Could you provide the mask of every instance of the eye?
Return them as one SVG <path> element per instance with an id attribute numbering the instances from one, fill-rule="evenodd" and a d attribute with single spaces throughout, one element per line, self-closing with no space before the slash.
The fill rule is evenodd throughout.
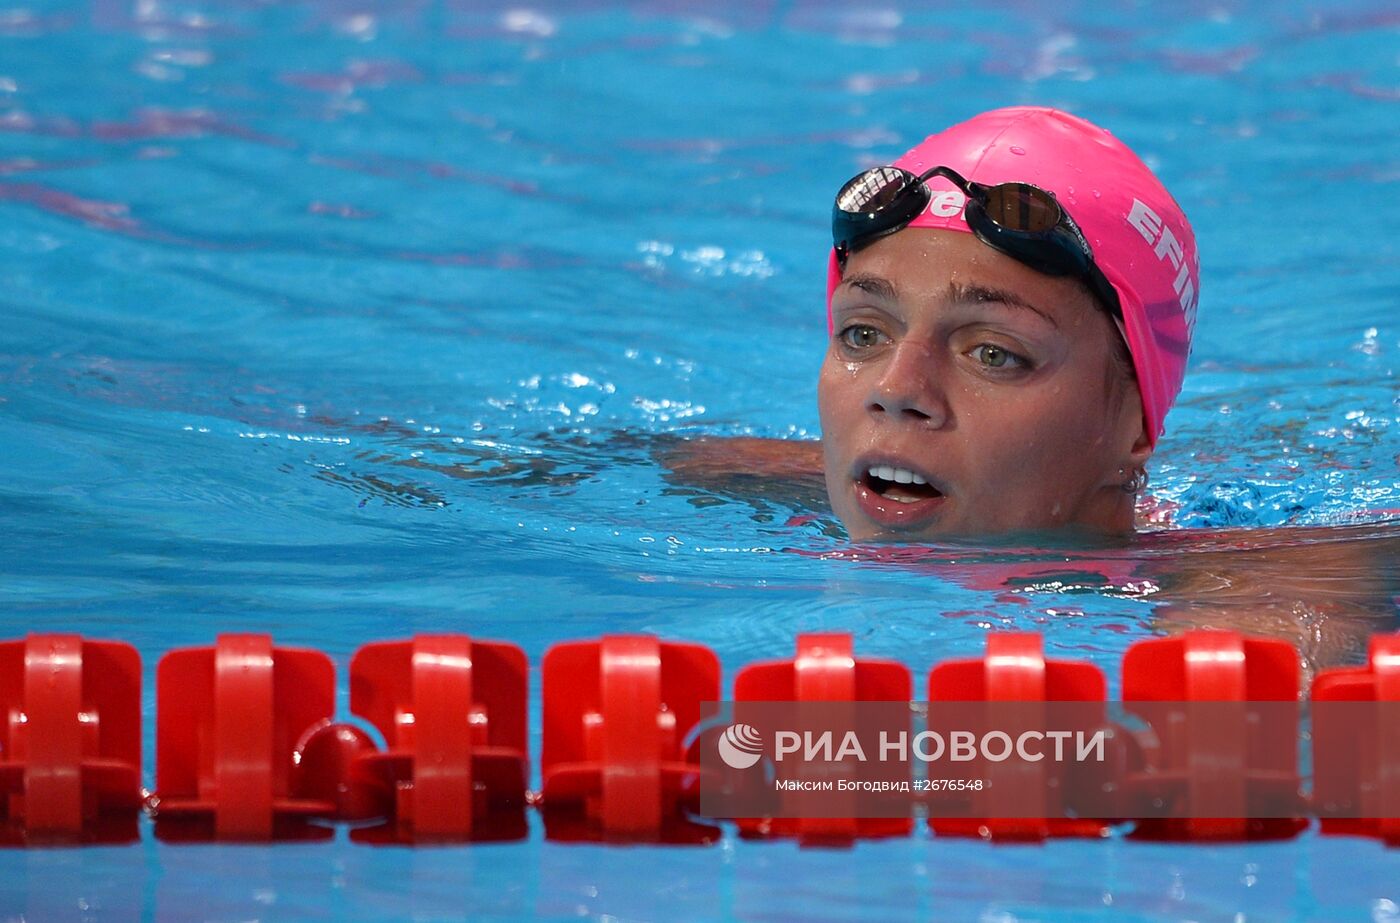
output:
<path id="1" fill-rule="evenodd" d="M 1023 368 L 1029 365 L 1026 359 L 999 346 L 987 342 L 976 346 L 969 352 L 970 356 L 983 366 L 990 369 Z"/>
<path id="2" fill-rule="evenodd" d="M 841 330 L 839 334 L 839 338 L 844 346 L 853 350 L 859 350 L 877 345 L 881 342 L 883 335 L 877 328 L 867 324 L 853 324 Z"/>

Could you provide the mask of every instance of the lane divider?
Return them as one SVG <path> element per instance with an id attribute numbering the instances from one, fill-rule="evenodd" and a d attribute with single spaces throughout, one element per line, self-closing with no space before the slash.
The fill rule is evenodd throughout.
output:
<path id="1" fill-rule="evenodd" d="M 350 710 L 382 734 L 383 750 L 361 726 L 334 720 L 335 670 L 320 651 L 277 646 L 263 634 L 222 634 L 212 646 L 171 650 L 157 664 L 156 792 L 141 791 L 141 661 L 132 645 L 65 634 L 35 634 L 0 643 L 0 845 L 134 842 L 143 806 L 163 841 L 325 839 L 346 823 L 355 842 L 407 844 L 521 839 L 527 835 L 529 808 L 538 810 L 553 840 L 699 844 L 718 840 L 723 829 L 698 813 L 700 780 L 725 783 L 700 761 L 702 703 L 722 700 L 720 663 L 710 648 L 637 634 L 555 644 L 542 658 L 542 791 L 527 792 L 529 663 L 519 646 L 451 633 L 367 644 L 351 658 Z M 1116 735 L 1101 788 L 1124 796 L 1110 816 L 1066 816 L 1077 783 L 1053 762 L 981 762 L 988 789 L 934 793 L 924 799 L 934 835 L 1034 841 L 1107 835 L 1145 796 L 1177 810 L 1174 817 L 1137 817 L 1131 838 L 1185 841 L 1275 839 L 1295 836 L 1319 815 L 1322 833 L 1369 836 L 1400 844 L 1400 633 L 1372 637 L 1367 665 L 1322 671 L 1311 686 L 1315 789 L 1310 803 L 1298 797 L 1297 723 L 1286 725 L 1287 741 L 1262 739 L 1282 726 L 1260 719 L 1264 708 L 1299 708 L 1299 655 L 1286 643 L 1227 631 L 1195 630 L 1133 644 L 1122 659 L 1122 706 L 1147 728 Z M 1045 657 L 1039 633 L 989 633 L 984 657 L 938 662 L 928 676 L 929 703 L 1024 703 L 1015 720 L 1033 728 L 1048 702 L 1086 703 L 1090 725 L 1107 712 L 1105 676 L 1091 663 Z M 750 664 L 736 673 L 734 703 L 820 703 L 826 708 L 912 701 L 911 672 L 901 663 L 857 656 L 849 633 L 800 634 L 793 658 Z M 738 818 L 738 835 L 825 844 L 912 834 L 914 817 L 769 817 Z M 1363 733 L 1321 703 L 1371 703 Z M 1296 816 L 1252 817 L 1254 804 L 1290 804 L 1298 798 Z M 748 746 L 743 728 L 730 728 L 736 746 Z M 1181 711 L 1198 707 L 1210 720 L 1190 720 Z M 957 818 L 937 809 L 957 802 Z"/>

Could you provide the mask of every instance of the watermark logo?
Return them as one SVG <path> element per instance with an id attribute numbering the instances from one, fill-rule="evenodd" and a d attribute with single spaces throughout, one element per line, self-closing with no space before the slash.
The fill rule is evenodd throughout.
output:
<path id="1" fill-rule="evenodd" d="M 761 734 L 752 726 L 740 723 L 731 725 L 718 737 L 717 746 L 721 758 L 727 766 L 733 769 L 746 769 L 752 767 L 763 757 L 763 742 Z"/>
<path id="2" fill-rule="evenodd" d="M 716 712 L 703 720 L 698 812 L 710 818 L 934 818 L 972 820 L 1075 820 L 1107 827 L 1119 819 L 1244 818 L 1286 821 L 1290 830 L 1308 813 L 1337 819 L 1372 803 L 1374 771 L 1380 728 L 1400 729 L 1400 717 L 1380 720 L 1377 706 L 1394 704 L 1399 717 L 1400 703 L 1328 702 L 1311 704 L 1313 734 L 1331 733 L 1317 760 L 1311 804 L 1307 802 L 1298 756 L 1298 730 L 1303 721 L 1299 701 L 1110 702 L 1099 699 L 1060 701 L 745 701 L 715 704 Z M 1345 706 L 1359 709 L 1349 720 L 1322 709 Z"/>

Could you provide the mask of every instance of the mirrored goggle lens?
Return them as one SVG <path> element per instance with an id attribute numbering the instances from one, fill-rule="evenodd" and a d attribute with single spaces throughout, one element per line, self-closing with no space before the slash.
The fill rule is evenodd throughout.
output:
<path id="1" fill-rule="evenodd" d="M 1052 230 L 1060 222 L 1061 212 L 1057 203 L 1047 192 L 1031 185 L 1019 183 L 1004 183 L 989 188 L 986 192 L 985 212 L 992 220 L 1005 229 L 1027 233 L 1043 233 Z"/>
<path id="2" fill-rule="evenodd" d="M 862 173 L 847 183 L 838 194 L 836 204 L 838 209 L 849 214 L 867 214 L 876 212 L 888 206 L 918 179 L 906 171 L 892 167 L 879 167 Z"/>

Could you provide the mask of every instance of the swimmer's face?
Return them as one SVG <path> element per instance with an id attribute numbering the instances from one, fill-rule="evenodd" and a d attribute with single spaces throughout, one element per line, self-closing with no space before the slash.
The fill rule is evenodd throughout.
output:
<path id="1" fill-rule="evenodd" d="M 1126 475 L 1150 456 L 1136 387 L 1115 356 L 1118 333 L 1112 320 L 1077 281 L 1043 275 L 988 247 L 970 233 L 907 228 L 850 256 L 833 300 L 834 333 L 820 375 L 819 394 L 826 481 L 833 507 L 853 540 L 912 540 L 983 535 L 1075 525 L 1112 532 L 1131 531 L 1134 498 L 1120 489 Z"/>

